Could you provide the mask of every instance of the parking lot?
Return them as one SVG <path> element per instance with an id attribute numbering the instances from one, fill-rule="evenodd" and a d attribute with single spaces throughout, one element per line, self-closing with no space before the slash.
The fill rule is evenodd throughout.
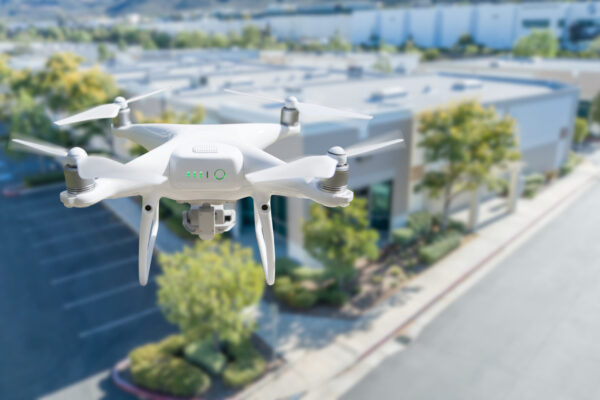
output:
<path id="1" fill-rule="evenodd" d="M 137 283 L 137 236 L 101 205 L 80 209 L 67 209 L 59 202 L 59 193 L 63 187 L 55 185 L 10 198 L 0 197 L 0 318 L 3 326 L 0 338 L 0 399 L 33 399 L 54 393 L 108 369 L 134 346 L 149 341 L 158 339 L 174 329 L 163 318 L 156 306 L 155 297 L 156 286 L 152 280 L 144 289 Z M 107 378 L 96 384 L 107 399 L 129 398 L 114 388 Z"/>

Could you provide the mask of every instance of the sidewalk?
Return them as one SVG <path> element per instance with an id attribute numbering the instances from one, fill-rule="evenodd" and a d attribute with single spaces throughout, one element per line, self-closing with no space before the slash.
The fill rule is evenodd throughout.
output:
<path id="1" fill-rule="evenodd" d="M 496 200 L 483 206 L 480 215 L 480 227 L 474 238 L 425 272 L 411 281 L 394 295 L 375 308 L 334 335 L 324 340 L 307 326 L 301 329 L 305 341 L 316 341 L 324 345 L 304 346 L 303 351 L 297 348 L 290 359 L 285 355 L 288 362 L 282 369 L 267 376 L 241 393 L 239 399 L 253 399 L 298 398 L 308 393 L 309 398 L 334 398 L 344 391 L 335 385 L 351 368 L 387 343 L 429 309 L 445 298 L 477 271 L 513 250 L 557 214 L 598 181 L 598 168 L 589 162 L 585 162 L 571 174 L 548 187 L 531 200 L 521 199 L 516 212 L 503 218 L 497 218 L 503 205 Z M 329 325 L 326 319 L 322 325 Z"/>

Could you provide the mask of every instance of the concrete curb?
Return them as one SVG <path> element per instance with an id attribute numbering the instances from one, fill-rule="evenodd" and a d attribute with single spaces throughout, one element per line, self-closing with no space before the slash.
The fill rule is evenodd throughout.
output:
<path id="1" fill-rule="evenodd" d="M 525 234 L 564 202 L 598 178 L 595 176 L 591 176 L 580 185 L 570 191 L 555 202 L 543 212 L 519 231 L 506 240 L 493 251 L 484 257 L 468 270 L 415 312 L 381 339 L 358 356 L 354 362 L 333 376 L 332 380 L 340 377 L 350 370 L 386 343 L 391 340 L 423 314 L 436 304 L 471 276 L 499 254 L 517 239 Z"/>

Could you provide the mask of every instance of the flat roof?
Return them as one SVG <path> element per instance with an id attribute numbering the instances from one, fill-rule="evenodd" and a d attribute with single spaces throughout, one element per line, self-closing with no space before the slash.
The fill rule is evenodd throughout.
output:
<path id="1" fill-rule="evenodd" d="M 414 113 L 462 100 L 475 99 L 484 103 L 495 103 L 551 93 L 566 86 L 536 81 L 480 77 L 471 75 L 429 74 L 403 76 L 396 76 L 381 78 L 367 78 L 318 84 L 308 84 L 303 86 L 300 94 L 295 94 L 300 100 L 373 115 L 382 115 L 404 111 Z M 279 120 L 280 105 L 274 102 L 223 93 L 178 96 L 177 102 L 185 104 L 201 104 L 209 110 L 217 112 L 228 109 L 245 111 L 241 115 L 262 116 L 261 120 Z M 287 94 L 283 89 L 260 90 L 260 92 L 272 97 L 285 98 Z M 455 86 L 462 83 L 469 87 L 461 90 Z M 321 118 L 317 119 L 310 116 L 310 120 L 327 120 Z"/>

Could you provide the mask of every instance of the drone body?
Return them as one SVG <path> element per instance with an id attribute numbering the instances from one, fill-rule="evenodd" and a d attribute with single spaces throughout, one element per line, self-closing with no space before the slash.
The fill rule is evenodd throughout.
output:
<path id="1" fill-rule="evenodd" d="M 368 145 L 346 150 L 333 146 L 326 155 L 306 157 L 287 163 L 268 153 L 263 149 L 283 138 L 300 133 L 299 110 L 327 112 L 331 114 L 367 119 L 371 117 L 299 102 L 294 97 L 283 101 L 280 124 L 234 124 L 212 125 L 150 124 L 133 124 L 129 119 L 129 104 L 148 95 L 127 100 L 118 97 L 114 103 L 103 105 L 57 122 L 61 125 L 102 118 L 117 118 L 111 130 L 115 136 L 126 138 L 146 148 L 148 152 L 125 164 L 103 157 L 89 155 L 80 148 L 66 149 L 19 139 L 12 140 L 31 151 L 57 157 L 63 160 L 67 189 L 59 195 L 65 207 L 88 207 L 105 199 L 138 196 L 142 198 L 138 272 L 140 284 L 145 285 L 148 280 L 150 266 L 159 223 L 159 200 L 163 197 L 190 204 L 190 210 L 183 213 L 182 223 L 187 230 L 205 240 L 211 240 L 215 235 L 232 229 L 236 222 L 235 210 L 230 205 L 244 197 L 253 197 L 256 235 L 266 280 L 270 286 L 275 281 L 275 251 L 270 199 L 272 195 L 310 199 L 328 207 L 346 206 L 353 200 L 353 192 L 347 188 L 348 172 L 347 158 L 375 151 L 400 143 L 401 139 Z"/>

